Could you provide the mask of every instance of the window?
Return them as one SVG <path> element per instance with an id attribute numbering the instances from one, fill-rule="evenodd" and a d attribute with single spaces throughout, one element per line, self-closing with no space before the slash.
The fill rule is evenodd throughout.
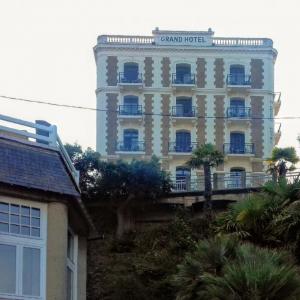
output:
<path id="1" fill-rule="evenodd" d="M 241 98 L 233 98 L 230 100 L 229 117 L 244 118 L 247 116 L 245 108 L 245 100 Z"/>
<path id="2" fill-rule="evenodd" d="M 230 182 L 228 186 L 230 188 L 241 188 L 246 187 L 246 176 L 245 169 L 243 168 L 231 168 L 230 171 Z"/>
<path id="3" fill-rule="evenodd" d="M 128 63 L 125 63 L 124 66 L 123 82 L 130 83 L 135 83 L 139 82 L 139 67 L 137 63 L 133 63 L 132 62 Z"/>
<path id="4" fill-rule="evenodd" d="M 192 105 L 192 98 L 188 97 L 180 97 L 176 98 L 176 103 L 175 112 L 173 112 L 173 115 L 177 116 L 188 117 L 193 117 L 194 115 L 194 113 Z"/>
<path id="5" fill-rule="evenodd" d="M 33 203 L 29 205 L 30 201 L 26 201 L 23 205 L 20 201 L 13 200 L 9 201 L 0 201 L 0 294 L 0 299 L 15 299 L 21 297 L 24 299 L 34 297 L 39 300 L 44 299 L 45 289 L 45 270 L 42 266 L 45 265 L 45 237 L 42 228 L 45 228 L 46 217 L 42 212 L 42 205 Z"/>
<path id="6" fill-rule="evenodd" d="M 245 153 L 245 137 L 244 133 L 233 132 L 231 133 L 230 134 L 230 153 L 242 154 Z"/>
<path id="7" fill-rule="evenodd" d="M 123 101 L 124 105 L 121 108 L 120 113 L 123 115 L 136 115 L 141 114 L 141 110 L 138 104 L 138 97 L 136 96 L 125 96 Z"/>
<path id="8" fill-rule="evenodd" d="M 188 189 L 190 182 L 191 172 L 189 168 L 183 167 L 176 167 L 176 190 L 188 190 Z"/>
<path id="9" fill-rule="evenodd" d="M 134 129 L 125 129 L 124 131 L 123 142 L 123 146 L 125 151 L 137 151 L 139 146 L 138 140 L 139 134 L 138 135 L 138 130 Z"/>
<path id="10" fill-rule="evenodd" d="M 176 152 L 189 152 L 192 150 L 191 143 L 191 133 L 188 131 L 177 131 L 176 134 Z"/>
<path id="11" fill-rule="evenodd" d="M 243 65 L 231 65 L 230 68 L 230 84 L 235 85 L 244 85 L 245 83 L 245 69 Z"/>
<path id="12" fill-rule="evenodd" d="M 76 300 L 77 296 L 76 286 L 77 278 L 77 266 L 78 244 L 78 239 L 76 235 L 69 229 L 68 234 L 67 256 L 67 300 Z"/>
<path id="13" fill-rule="evenodd" d="M 194 77 L 192 77 L 191 70 L 191 65 L 189 64 L 177 64 L 176 67 L 176 72 L 177 73 L 173 74 L 173 83 L 176 84 L 193 84 L 194 82 Z"/>

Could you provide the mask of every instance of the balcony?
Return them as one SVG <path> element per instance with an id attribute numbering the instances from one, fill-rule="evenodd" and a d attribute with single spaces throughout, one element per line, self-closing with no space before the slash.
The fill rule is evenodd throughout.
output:
<path id="1" fill-rule="evenodd" d="M 275 141 L 275 145 L 277 145 L 279 143 L 281 136 L 282 132 L 281 134 L 281 123 L 277 123 L 279 124 L 275 124 L 275 128 L 276 128 L 274 136 Z"/>
<path id="2" fill-rule="evenodd" d="M 135 153 L 142 152 L 142 154 L 145 150 L 145 145 L 144 141 L 129 141 L 127 142 L 121 141 L 117 143 L 116 151 L 118 152 Z"/>
<path id="3" fill-rule="evenodd" d="M 227 86 L 227 90 L 230 92 L 247 92 L 251 87 L 251 77 L 250 75 L 238 74 L 230 74 L 226 76 L 228 77 L 227 78 L 226 82 Z"/>
<path id="4" fill-rule="evenodd" d="M 131 75 L 129 76 L 125 74 L 127 73 L 121 72 L 119 74 L 118 81 L 118 86 L 124 90 L 141 90 L 143 86 L 143 80 L 142 73 L 138 73 L 134 76 Z"/>
<path id="5" fill-rule="evenodd" d="M 281 105 L 281 93 L 275 93 L 274 98 L 274 114 L 276 117 L 279 112 Z"/>
<path id="6" fill-rule="evenodd" d="M 243 145 L 231 143 L 225 143 L 223 146 L 223 151 L 225 155 L 243 155 L 241 156 L 248 155 L 254 155 L 255 153 L 254 144 L 252 143 L 246 143 Z"/>
<path id="7" fill-rule="evenodd" d="M 227 108 L 227 112 L 226 114 L 227 118 L 227 122 L 230 126 L 231 123 L 232 125 L 236 124 L 240 125 L 244 124 L 246 125 L 250 125 L 251 112 L 251 108 L 250 107 L 236 106 L 231 106 Z"/>
<path id="8" fill-rule="evenodd" d="M 139 105 L 129 104 L 127 105 L 120 105 L 118 110 L 119 118 L 120 122 L 124 124 L 124 123 L 129 122 L 141 123 L 143 119 L 143 114 L 142 105 Z"/>
<path id="9" fill-rule="evenodd" d="M 195 74 L 191 73 L 183 74 L 185 75 L 173 73 L 172 76 L 172 87 L 173 87 L 175 91 L 185 91 L 183 92 L 189 91 L 193 91 L 196 85 L 195 76 Z"/>
<path id="10" fill-rule="evenodd" d="M 187 143 L 170 142 L 169 145 L 169 152 L 173 153 L 174 154 L 188 154 L 192 153 L 192 151 L 196 149 L 198 145 L 199 144 L 195 142 Z"/>

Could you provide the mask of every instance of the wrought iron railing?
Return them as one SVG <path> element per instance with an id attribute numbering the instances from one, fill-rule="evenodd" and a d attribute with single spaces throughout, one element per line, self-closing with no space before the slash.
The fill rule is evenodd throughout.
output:
<path id="1" fill-rule="evenodd" d="M 173 142 L 169 142 L 169 152 L 186 153 L 190 153 L 197 148 L 198 144 L 199 143 L 194 142 L 186 143 Z"/>
<path id="2" fill-rule="evenodd" d="M 120 141 L 118 142 L 117 143 L 116 149 L 117 151 L 132 152 L 141 152 L 145 151 L 145 145 L 144 141 Z"/>
<path id="3" fill-rule="evenodd" d="M 231 106 L 227 108 L 227 118 L 232 118 L 247 119 L 251 117 L 251 108 L 249 107 L 235 106 Z"/>
<path id="4" fill-rule="evenodd" d="M 172 116 L 175 117 L 195 117 L 195 106 L 187 107 L 181 105 L 177 105 L 172 107 Z"/>
<path id="5" fill-rule="evenodd" d="M 183 74 L 179 74 L 173 73 L 172 76 L 172 82 L 173 84 L 182 85 L 195 85 L 195 74 L 191 73 Z"/>
<path id="6" fill-rule="evenodd" d="M 240 74 L 229 74 L 227 77 L 227 85 L 234 86 L 251 86 L 251 77 L 250 75 Z"/>
<path id="7" fill-rule="evenodd" d="M 126 104 L 128 105 L 120 105 L 119 108 L 119 113 L 120 115 L 131 116 L 135 116 L 142 115 L 142 105 Z"/>
<path id="8" fill-rule="evenodd" d="M 119 72 L 119 74 L 118 83 L 123 84 L 142 84 L 143 80 L 142 73 L 136 73 L 135 75 L 129 74 L 131 75 L 124 73 L 126 72 Z"/>
<path id="9" fill-rule="evenodd" d="M 223 146 L 224 155 L 225 154 L 254 154 L 255 152 L 254 144 L 252 143 L 239 144 L 231 143 L 225 143 Z"/>

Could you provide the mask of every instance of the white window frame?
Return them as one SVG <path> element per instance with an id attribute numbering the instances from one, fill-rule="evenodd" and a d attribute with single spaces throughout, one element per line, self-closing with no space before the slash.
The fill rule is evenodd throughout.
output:
<path id="1" fill-rule="evenodd" d="M 24 235 L 2 232 L 0 232 L 0 244 L 3 244 L 16 247 L 16 294 L 10 294 L 0 293 L 0 298 L 19 300 L 46 300 L 46 252 L 47 230 L 47 204 L 28 200 L 24 200 L 7 197 L 0 196 L 0 202 L 4 202 L 10 204 L 22 205 L 40 209 L 40 237 L 24 236 Z M 23 261 L 23 248 L 28 248 L 35 248 L 40 250 L 40 296 L 30 296 L 21 294 L 23 281 L 22 275 Z"/>
<path id="2" fill-rule="evenodd" d="M 70 233 L 73 238 L 73 261 L 70 259 L 68 255 L 67 256 L 67 268 L 69 268 L 73 273 L 73 277 L 72 294 L 71 299 L 73 300 L 77 300 L 77 292 L 78 272 L 78 237 L 70 227 L 68 229 L 68 233 Z"/>

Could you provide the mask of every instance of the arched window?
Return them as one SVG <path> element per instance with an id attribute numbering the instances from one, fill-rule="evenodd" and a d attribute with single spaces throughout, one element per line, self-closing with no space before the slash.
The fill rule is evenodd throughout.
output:
<path id="1" fill-rule="evenodd" d="M 230 182 L 229 187 L 234 188 L 242 188 L 246 187 L 246 173 L 244 168 L 236 167 L 230 169 Z"/>
<path id="2" fill-rule="evenodd" d="M 134 129 L 125 129 L 123 132 L 123 150 L 128 151 L 138 151 L 139 143 L 138 144 L 139 135 L 138 130 Z"/>
<path id="3" fill-rule="evenodd" d="M 231 98 L 230 101 L 230 111 L 229 117 L 243 118 L 246 117 L 245 102 L 246 101 L 242 98 Z"/>
<path id="4" fill-rule="evenodd" d="M 231 65 L 230 68 L 230 84 L 235 85 L 244 85 L 245 83 L 245 68 L 243 65 L 239 65 L 238 64 L 234 65 Z"/>
<path id="5" fill-rule="evenodd" d="M 176 104 L 175 111 L 173 111 L 173 115 L 180 117 L 193 117 L 194 115 L 194 111 L 192 105 L 192 98 L 190 97 L 177 97 L 176 100 Z"/>
<path id="6" fill-rule="evenodd" d="M 231 132 L 230 135 L 230 153 L 240 154 L 244 154 L 245 152 L 245 134 L 241 132 Z"/>
<path id="7" fill-rule="evenodd" d="M 139 104 L 138 106 L 138 101 L 139 101 L 138 97 L 133 95 L 126 95 L 128 96 L 124 96 L 122 109 L 120 111 L 121 114 L 126 115 L 136 115 L 141 114 L 141 110 Z"/>
<path id="8" fill-rule="evenodd" d="M 180 131 L 176 131 L 176 144 L 175 148 L 176 152 L 191 152 L 192 148 L 191 143 L 191 134 L 189 131 L 183 130 L 178 130 Z"/>
<path id="9" fill-rule="evenodd" d="M 124 63 L 124 67 L 123 82 L 128 83 L 137 83 L 139 79 L 139 67 L 137 63 L 131 62 L 127 62 L 129 63 Z"/>
<path id="10" fill-rule="evenodd" d="M 176 64 L 176 76 L 173 81 L 173 83 L 178 84 L 191 84 L 192 77 L 191 76 L 191 65 L 189 64 L 183 63 L 181 64 Z"/>
<path id="11" fill-rule="evenodd" d="M 189 168 L 181 166 L 177 167 L 176 168 L 176 190 L 180 190 L 184 191 L 188 190 L 189 185 L 190 187 L 191 172 Z"/>

